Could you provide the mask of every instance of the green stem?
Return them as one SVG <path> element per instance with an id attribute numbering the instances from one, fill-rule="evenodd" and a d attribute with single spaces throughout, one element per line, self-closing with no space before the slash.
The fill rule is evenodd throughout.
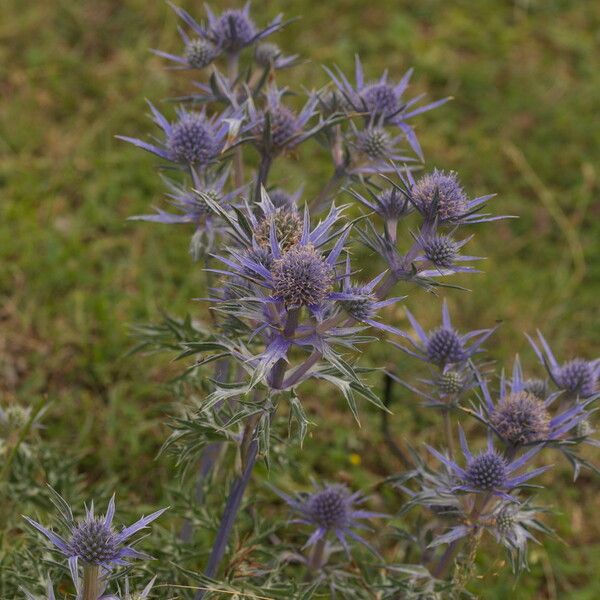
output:
<path id="1" fill-rule="evenodd" d="M 98 565 L 85 565 L 83 572 L 83 600 L 98 600 L 100 593 L 100 569 Z"/>

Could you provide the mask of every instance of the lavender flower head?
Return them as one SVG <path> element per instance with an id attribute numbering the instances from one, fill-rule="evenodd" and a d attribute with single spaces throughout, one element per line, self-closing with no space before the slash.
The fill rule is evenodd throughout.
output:
<path id="1" fill-rule="evenodd" d="M 494 194 L 469 199 L 458 179 L 456 173 L 437 170 L 426 174 L 415 180 L 410 170 L 401 171 L 396 169 L 399 178 L 412 205 L 424 218 L 427 224 L 431 224 L 435 222 L 441 225 L 453 225 L 472 224 L 498 220 L 507 218 L 507 216 L 493 216 L 489 214 L 480 212 L 486 202 L 492 198 Z"/>
<path id="2" fill-rule="evenodd" d="M 262 29 L 258 29 L 250 15 L 250 1 L 241 9 L 229 9 L 216 16 L 208 5 L 205 5 L 208 19 L 208 26 L 199 23 L 185 10 L 169 2 L 170 6 L 174 11 L 197 36 L 213 45 L 217 50 L 230 55 L 237 55 L 242 49 L 255 43 L 283 27 L 282 16 L 278 15 L 269 25 Z M 188 38 L 186 33 L 180 30 L 185 42 Z"/>
<path id="3" fill-rule="evenodd" d="M 463 469 L 455 462 L 434 449 L 428 446 L 428 450 L 449 469 L 458 480 L 452 490 L 474 493 L 488 493 L 508 499 L 513 499 L 508 492 L 523 485 L 528 481 L 550 468 L 549 466 L 540 467 L 519 475 L 515 475 L 541 448 L 535 447 L 512 461 L 500 453 L 493 447 L 492 440 L 488 436 L 488 444 L 486 449 L 478 454 L 474 455 L 469 450 L 463 430 L 459 427 L 459 436 L 461 448 L 467 464 Z"/>
<path id="4" fill-rule="evenodd" d="M 332 484 L 332 485 L 315 486 L 315 491 L 309 494 L 299 494 L 293 497 L 276 490 L 277 494 L 289 505 L 297 517 L 293 522 L 313 526 L 315 530 L 306 543 L 306 547 L 311 546 L 331 534 L 335 536 L 349 555 L 348 537 L 377 553 L 368 542 L 353 530 L 357 528 L 366 529 L 365 525 L 359 522 L 362 519 L 380 517 L 384 518 L 388 515 L 364 510 L 357 507 L 368 499 L 359 492 L 352 493 L 343 485 Z"/>
<path id="5" fill-rule="evenodd" d="M 253 133 L 255 143 L 264 154 L 273 154 L 285 149 L 291 149 L 310 137 L 321 128 L 323 124 L 319 124 L 312 128 L 305 130 L 308 121 L 314 116 L 317 102 L 316 96 L 311 95 L 298 115 L 281 102 L 286 90 L 271 86 L 266 93 L 266 105 L 264 109 L 258 110 L 251 101 L 248 106 L 248 112 L 249 122 L 246 128 Z"/>
<path id="6" fill-rule="evenodd" d="M 414 341 L 405 331 L 399 333 L 410 343 L 410 347 L 393 342 L 394 345 L 411 355 L 430 363 L 442 367 L 452 364 L 463 364 L 481 350 L 481 346 L 494 332 L 495 328 L 472 331 L 466 334 L 459 334 L 452 326 L 447 303 L 444 299 L 442 310 L 442 326 L 427 333 L 424 330 L 409 310 L 406 308 L 406 314 L 418 337 L 418 341 Z"/>
<path id="7" fill-rule="evenodd" d="M 335 277 L 334 269 L 313 246 L 309 245 L 300 246 L 296 245 L 282 256 L 274 261 L 271 270 L 274 297 L 281 301 L 288 310 L 305 306 L 318 306 L 326 299 L 332 290 Z"/>
<path id="8" fill-rule="evenodd" d="M 148 556 L 134 549 L 132 545 L 126 545 L 126 541 L 139 531 L 145 529 L 149 524 L 160 516 L 167 509 L 162 509 L 142 518 L 132 525 L 117 531 L 113 528 L 112 523 L 115 511 L 115 502 L 114 495 L 110 500 L 106 514 L 102 517 L 95 516 L 93 502 L 87 510 L 84 520 L 75 521 L 71 511 L 67 504 L 60 496 L 56 495 L 60 500 L 61 515 L 69 527 L 69 538 L 64 538 L 26 516 L 26 521 L 41 533 L 63 554 L 71 560 L 81 562 L 85 565 L 98 565 L 107 569 L 114 565 L 127 565 L 130 558 L 149 558 Z"/>
<path id="9" fill-rule="evenodd" d="M 338 68 L 335 74 L 331 71 L 327 71 L 339 93 L 344 100 L 339 102 L 341 108 L 346 104 L 354 112 L 362 113 L 367 127 L 390 125 L 399 127 L 413 150 L 422 161 L 423 157 L 421 148 L 414 131 L 407 121 L 413 117 L 444 104 L 449 99 L 445 99 L 416 108 L 414 107 L 421 97 L 406 101 L 402 98 L 408 86 L 413 70 L 408 71 L 397 84 L 393 84 L 388 81 L 387 70 L 378 80 L 366 84 L 360 59 L 356 55 L 355 62 L 355 85 L 351 84 L 347 77 Z"/>
<path id="10" fill-rule="evenodd" d="M 517 447 L 526 445 L 541 444 L 551 441 L 559 442 L 583 420 L 588 417 L 587 403 L 576 404 L 552 417 L 550 412 L 553 404 L 561 393 L 556 393 L 540 398 L 527 389 L 527 381 L 523 377 L 519 358 L 516 357 L 513 364 L 512 376 L 509 382 L 502 374 L 500 385 L 498 400 L 494 402 L 486 381 L 477 372 L 476 375 L 483 398 L 482 406 L 473 414 L 501 438 L 509 447 Z"/>
<path id="11" fill-rule="evenodd" d="M 342 291 L 331 294 L 331 298 L 337 300 L 342 309 L 353 319 L 359 322 L 365 323 L 375 328 L 393 333 L 398 335 L 398 330 L 375 319 L 378 310 L 385 307 L 396 303 L 404 299 L 404 297 L 399 297 L 389 298 L 385 300 L 379 300 L 375 292 L 376 287 L 381 281 L 385 274 L 384 272 L 374 278 L 369 282 L 365 284 L 354 284 L 351 280 L 351 268 L 349 255 L 346 256 L 346 271 L 343 280 L 343 284 Z"/>
<path id="12" fill-rule="evenodd" d="M 414 237 L 423 254 L 415 258 L 415 262 L 424 261 L 433 268 L 421 270 L 418 274 L 422 277 L 432 277 L 442 275 L 449 275 L 458 272 L 479 272 L 475 268 L 468 266 L 461 265 L 462 262 L 469 262 L 482 259 L 479 257 L 459 254 L 461 250 L 474 236 L 470 236 L 462 240 L 458 241 L 448 235 L 438 234 L 421 234 Z"/>
<path id="13" fill-rule="evenodd" d="M 161 145 L 151 144 L 139 139 L 122 136 L 117 136 L 118 139 L 131 143 L 164 159 L 182 165 L 197 168 L 203 168 L 216 160 L 225 148 L 227 137 L 231 131 L 235 131 L 234 123 L 239 120 L 239 114 L 228 110 L 224 114 L 208 117 L 204 111 L 196 112 L 189 112 L 180 108 L 177 113 L 178 119 L 172 124 L 149 102 L 154 122 L 163 130 L 165 138 Z"/>
<path id="14" fill-rule="evenodd" d="M 562 364 L 558 363 L 549 345 L 542 334 L 538 330 L 539 347 L 531 337 L 527 336 L 540 362 L 544 365 L 553 381 L 558 388 L 565 391 L 573 397 L 588 398 L 592 397 L 598 391 L 598 379 L 600 375 L 600 359 L 589 361 L 579 358 L 574 359 Z"/>

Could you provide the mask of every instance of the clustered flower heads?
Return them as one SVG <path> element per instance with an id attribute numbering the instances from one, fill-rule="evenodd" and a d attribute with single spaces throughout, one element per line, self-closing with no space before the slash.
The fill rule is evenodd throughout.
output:
<path id="1" fill-rule="evenodd" d="M 461 228 L 505 218 L 483 212 L 491 194 L 472 198 L 455 172 L 426 168 L 412 119 L 445 103 L 447 98 L 420 105 L 421 97 L 407 98 L 412 69 L 396 80 L 388 71 L 369 79 L 356 56 L 353 81 L 339 69 L 327 70 L 332 81 L 321 91 L 308 91 L 302 99 L 278 83 L 279 71 L 297 62 L 267 38 L 285 25 L 280 15 L 263 27 L 250 14 L 250 4 L 216 14 L 207 6 L 204 22 L 171 4 L 180 22 L 180 55 L 154 50 L 176 69 L 191 69 L 207 79 L 195 82 L 193 93 L 182 98 L 172 118 L 148 105 L 161 135 L 148 141 L 129 136 L 119 138 L 160 157 L 169 209 L 132 218 L 167 224 L 187 224 L 193 229 L 190 251 L 195 259 L 203 259 L 212 320 L 168 318 L 166 326 L 151 329 L 149 346 L 179 350 L 179 358 L 196 357 L 181 379 L 202 380 L 203 397 L 189 409 L 179 410 L 165 447 L 176 454 L 178 464 L 201 464 L 197 490 L 214 468 L 221 517 L 202 576 L 216 583 L 240 506 L 258 459 L 269 459 L 271 440 L 283 437 L 279 406 L 287 402 L 289 435 L 304 439 L 309 423 L 299 394 L 308 380 L 340 390 L 357 421 L 359 398 L 387 411 L 393 380 L 401 383 L 444 418 L 443 435 L 423 458 L 415 451 L 407 458 L 384 421 L 385 441 L 407 468 L 397 476 L 398 488 L 410 498 L 400 511 L 419 505 L 432 513 L 432 519 L 413 538 L 433 548 L 489 531 L 522 569 L 533 530 L 545 531 L 525 494 L 532 480 L 550 468 L 545 450 L 553 445 L 577 468 L 590 465 L 574 452 L 579 444 L 595 445 L 593 419 L 600 362 L 575 359 L 559 365 L 542 335 L 531 343 L 557 390 L 552 393 L 548 380 L 524 378 L 518 358 L 509 377 L 493 378 L 491 364 L 481 358 L 496 327 L 461 332 L 452 324 L 447 299 L 443 299 L 441 323 L 426 328 L 406 309 L 410 332 L 393 325 L 400 284 L 434 293 L 423 297 L 431 303 L 453 274 L 476 272 L 471 263 L 480 258 L 462 253 L 471 236 Z M 261 569 L 231 570 L 228 584 L 268 595 L 270 588 L 311 595 L 326 585 L 334 596 L 355 597 L 358 568 L 346 568 L 353 541 L 377 554 L 377 564 L 360 563 L 361 584 L 402 598 L 406 587 L 392 585 L 405 566 L 387 565 L 370 541 L 356 531 L 370 529 L 363 520 L 387 516 L 362 508 L 369 498 L 339 483 L 317 484 L 310 493 L 279 493 L 294 513 L 293 522 L 311 527 L 301 558 L 293 564 L 288 551 L 274 569 L 261 559 Z M 133 537 L 163 513 L 162 509 L 118 531 L 113 525 L 114 497 L 103 517 L 95 515 L 93 504 L 78 521 L 62 498 L 54 497 L 67 531 L 63 536 L 27 518 L 69 562 L 77 591 L 80 564 L 86 578 L 95 569 L 106 584 L 116 567 L 147 556 L 134 548 Z M 429 373 L 413 384 L 386 370 L 389 397 L 382 403 L 366 375 L 380 370 L 365 366 L 355 350 L 378 338 L 419 360 Z M 304 173 L 305 181 L 290 194 L 297 169 L 272 168 L 273 164 L 302 156 L 297 147 L 316 138 L 331 156 L 332 177 L 314 197 L 302 191 L 313 172 Z M 457 428 L 462 459 L 454 451 L 456 415 L 472 418 L 488 444 L 478 452 L 471 452 L 464 429 Z M 431 560 L 428 594 L 445 577 L 450 553 Z M 213 459 L 219 439 L 236 448 L 234 461 Z M 258 521 L 247 551 L 262 552 L 263 528 Z M 336 201 L 339 192 L 346 192 L 361 204 L 354 213 Z M 214 494 L 208 491 L 200 514 L 214 514 Z M 357 260 L 357 237 L 370 251 L 367 262 Z M 219 471 L 235 461 L 237 477 L 229 478 Z M 219 487 L 232 478 L 229 496 Z M 453 587 L 457 578 L 449 577 L 444 592 Z M 346 552 L 342 560 L 334 556 L 341 546 Z M 0 429 L 5 429 L 5 413 L 0 412 Z M 153 580 L 138 597 L 148 596 Z M 306 567 L 298 578 L 292 570 Z"/>

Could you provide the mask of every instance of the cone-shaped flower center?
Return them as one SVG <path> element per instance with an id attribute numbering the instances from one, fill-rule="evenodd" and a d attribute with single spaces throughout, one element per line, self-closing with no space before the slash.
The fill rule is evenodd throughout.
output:
<path id="1" fill-rule="evenodd" d="M 110 563 L 119 557 L 119 545 L 115 534 L 110 527 L 105 524 L 104 519 L 96 518 L 90 518 L 76 525 L 72 532 L 70 544 L 73 557 L 76 556 L 84 563 L 93 565 Z"/>
<path id="2" fill-rule="evenodd" d="M 215 57 L 216 53 L 216 49 L 212 43 L 203 39 L 199 38 L 190 41 L 185 48 L 185 58 L 190 66 L 197 69 L 201 69 L 209 65 Z"/>
<path id="3" fill-rule="evenodd" d="M 458 254 L 458 248 L 457 244 L 451 237 L 443 235 L 436 236 L 426 239 L 423 243 L 423 250 L 425 255 L 435 266 L 448 268 L 452 267 Z"/>
<path id="4" fill-rule="evenodd" d="M 512 444 L 525 444 L 546 439 L 549 432 L 550 417 L 543 403 L 531 393 L 523 391 L 509 395 L 500 402 L 493 412 L 490 419 L 492 424 L 501 436 Z"/>
<path id="5" fill-rule="evenodd" d="M 241 10 L 226 10 L 220 17 L 215 29 L 217 36 L 219 45 L 224 49 L 230 51 L 235 51 L 239 50 L 251 42 L 255 34 L 255 26 L 251 19 Z"/>
<path id="6" fill-rule="evenodd" d="M 382 128 L 378 127 L 370 127 L 357 134 L 357 146 L 360 151 L 372 159 L 378 159 L 385 158 L 390 151 L 391 141 L 389 134 Z"/>
<path id="7" fill-rule="evenodd" d="M 308 512 L 312 520 L 320 526 L 328 530 L 347 527 L 350 521 L 350 509 L 348 501 L 348 492 L 343 486 L 333 486 L 315 493 L 308 499 Z"/>
<path id="8" fill-rule="evenodd" d="M 187 113 L 173 126 L 167 141 L 168 150 L 171 156 L 172 160 L 182 163 L 197 165 L 205 165 L 213 158 L 217 151 L 215 140 L 208 124 L 204 116 L 197 113 Z"/>
<path id="9" fill-rule="evenodd" d="M 390 116 L 396 113 L 399 108 L 398 100 L 394 88 L 384 83 L 380 83 L 367 86 L 362 93 L 362 98 L 367 108 L 372 115 L 379 116 Z"/>
<path id="10" fill-rule="evenodd" d="M 326 263 L 317 251 L 311 246 L 294 246 L 279 259 L 274 261 L 271 272 L 273 281 L 274 295 L 282 301 L 288 309 L 317 305 L 324 301 L 327 295 L 331 291 L 334 280 L 334 269 Z"/>
<path id="11" fill-rule="evenodd" d="M 487 451 L 475 457 L 469 462 L 466 472 L 466 483 L 476 489 L 486 491 L 501 487 L 505 482 L 507 475 L 507 465 L 506 460 L 495 451 Z"/>
<path id="12" fill-rule="evenodd" d="M 446 173 L 436 170 L 432 173 L 427 174 L 417 181 L 411 191 L 413 202 L 420 211 L 433 217 L 437 217 L 441 220 L 450 220 L 466 213 L 468 208 L 468 200 L 454 173 Z"/>
<path id="13" fill-rule="evenodd" d="M 594 395 L 597 378 L 591 365 L 589 362 L 581 359 L 575 359 L 564 364 L 560 369 L 556 375 L 556 382 L 559 387 L 572 393 L 585 398 Z"/>
<path id="14" fill-rule="evenodd" d="M 429 360 L 436 364 L 442 364 L 457 363 L 465 360 L 466 354 L 463 343 L 459 335 L 453 330 L 441 327 L 429 333 L 429 337 L 426 349 Z"/>
<path id="15" fill-rule="evenodd" d="M 343 309 L 352 317 L 358 321 L 362 321 L 373 317 L 375 313 L 375 309 L 373 305 L 376 301 L 376 297 L 372 294 L 366 291 L 364 287 L 360 286 L 352 286 L 346 290 L 346 293 L 356 295 L 356 298 L 349 300 L 341 300 L 339 302 Z"/>

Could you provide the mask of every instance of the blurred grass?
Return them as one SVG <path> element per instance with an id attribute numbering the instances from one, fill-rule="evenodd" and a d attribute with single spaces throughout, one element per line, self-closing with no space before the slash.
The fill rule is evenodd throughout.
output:
<path id="1" fill-rule="evenodd" d="M 202 286 L 202 273 L 187 257 L 188 231 L 125 221 L 127 216 L 142 213 L 159 200 L 162 191 L 152 157 L 113 140 L 116 133 L 142 136 L 150 130 L 143 98 L 158 100 L 189 88 L 189 77 L 168 72 L 147 48 L 179 49 L 174 16 L 164 3 L 138 0 L 56 0 L 49 2 L 5 0 L 0 23 L 0 387 L 3 399 L 31 401 L 43 393 L 54 401 L 48 433 L 83 454 L 81 469 L 91 481 L 119 481 L 120 494 L 160 504 L 161 487 L 171 477 L 165 464 L 152 459 L 166 432 L 161 427 L 170 393 L 162 385 L 175 370 L 164 358 L 123 358 L 130 345 L 128 324 L 157 318 L 161 308 L 175 314 L 201 310 L 190 302 Z M 417 125 L 428 165 L 457 170 L 471 195 L 495 192 L 494 212 L 519 215 L 520 220 L 478 227 L 471 254 L 488 256 L 484 274 L 463 280 L 474 292 L 449 294 L 458 324 L 480 326 L 503 320 L 491 353 L 502 362 L 517 351 L 532 359 L 521 332 L 541 327 L 560 355 L 595 355 L 599 333 L 600 167 L 600 69 L 600 4 L 570 0 L 443 2 L 438 0 L 365 2 L 358 0 L 256 2 L 253 12 L 262 23 L 279 11 L 304 17 L 276 39 L 288 53 L 298 52 L 312 61 L 297 68 L 291 81 L 317 87 L 327 80 L 318 63 L 350 68 L 357 51 L 373 77 L 387 66 L 394 77 L 415 66 L 413 93 L 426 92 L 431 99 L 452 95 L 455 101 L 421 118 Z M 567 472 L 558 471 L 556 493 L 549 496 L 561 514 L 554 519 L 565 543 L 549 542 L 532 553 L 532 571 L 513 589 L 513 579 L 500 572 L 497 554 L 483 566 L 478 590 L 487 598 L 567 598 L 580 600 L 600 597 L 600 542 L 598 481 L 585 477 L 573 487 Z M 356 430 L 341 403 L 329 408 L 309 399 L 310 410 L 319 424 L 305 458 L 318 472 L 332 476 L 342 470 L 357 484 L 398 467 L 369 429 Z M 307 195 L 314 192 L 327 175 L 328 164 L 310 150 L 278 167 L 274 175 L 293 187 L 308 170 Z M 403 401 L 393 426 L 411 439 L 419 428 L 423 439 L 435 437 L 436 421 L 411 407 L 415 400 L 399 393 Z M 419 317 L 432 324 L 439 313 L 439 301 L 413 289 L 408 301 Z M 370 356 L 374 362 L 389 361 L 389 349 L 381 347 Z M 195 14 L 202 10 L 199 3 L 179 2 Z M 360 467 L 348 459 L 353 452 L 362 458 Z M 324 462 L 321 457 L 323 442 L 331 447 Z"/>

